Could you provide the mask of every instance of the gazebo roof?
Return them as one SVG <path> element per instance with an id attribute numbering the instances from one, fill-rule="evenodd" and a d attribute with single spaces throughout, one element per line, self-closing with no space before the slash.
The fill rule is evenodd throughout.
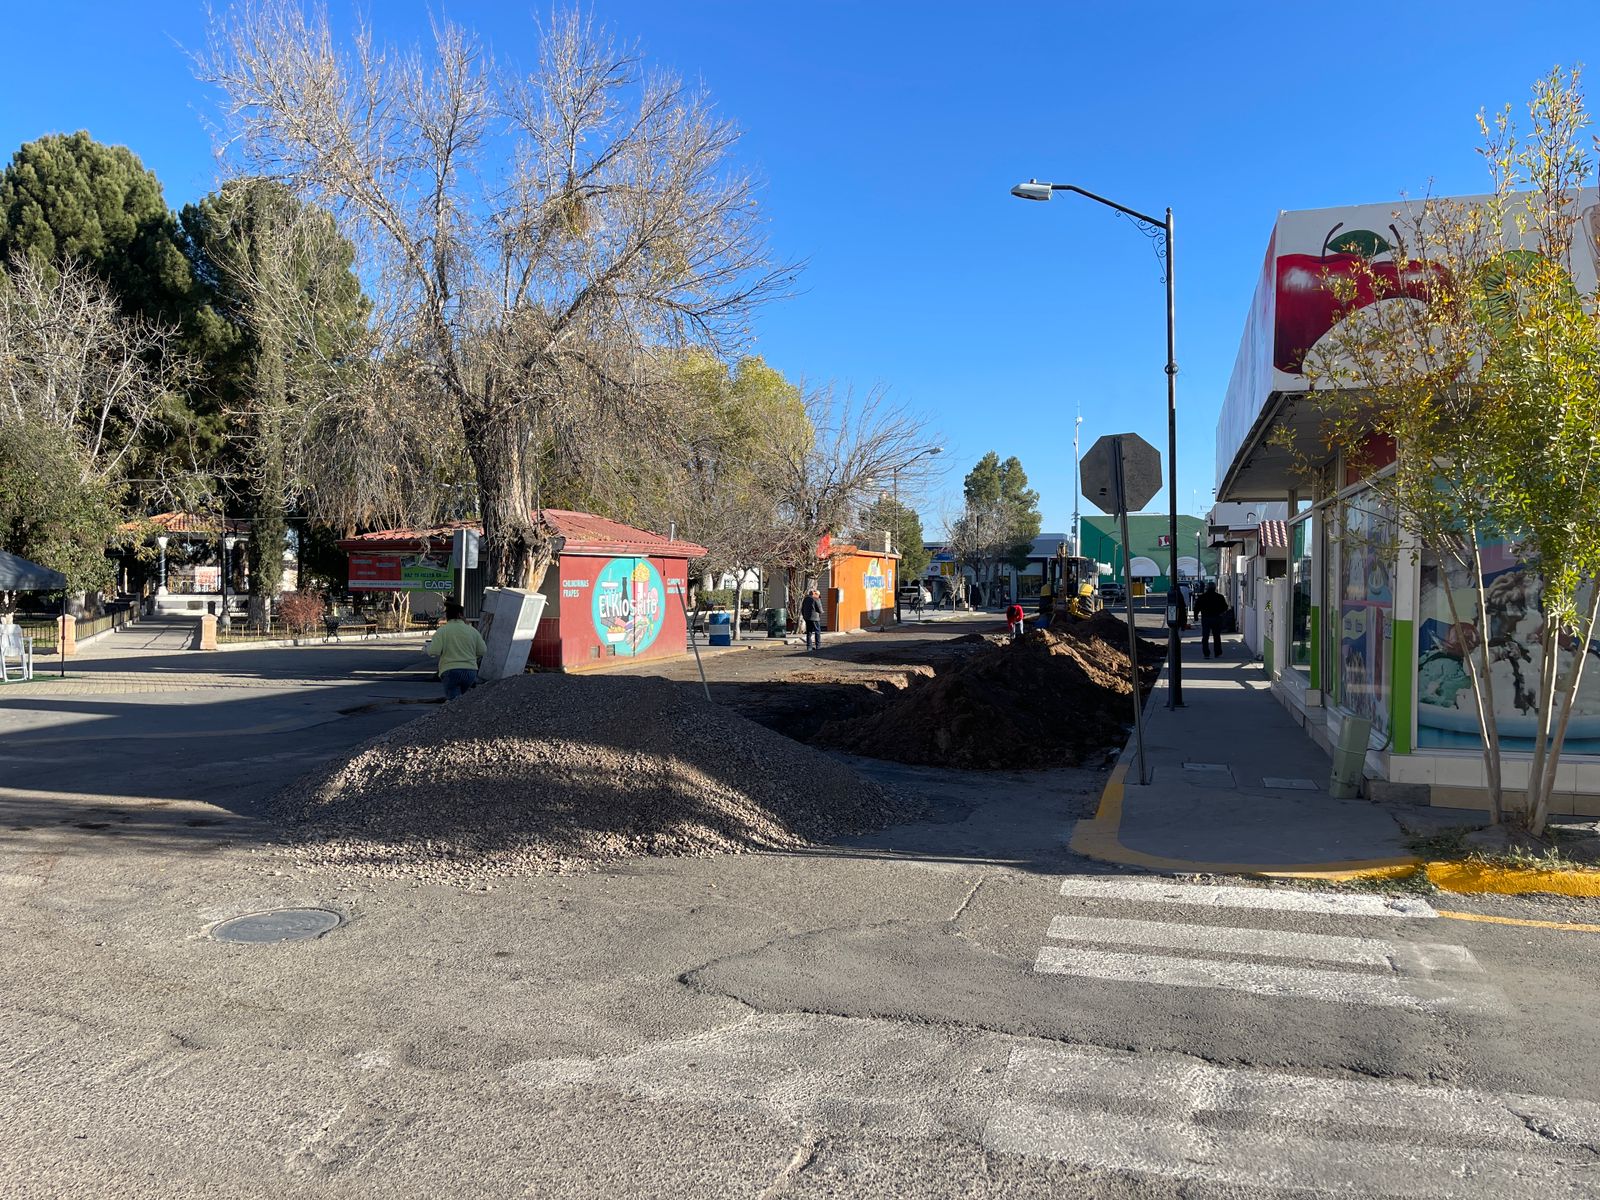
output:
<path id="1" fill-rule="evenodd" d="M 246 519 L 230 518 L 224 519 L 212 514 L 200 514 L 180 512 L 167 512 L 124 522 L 119 528 L 124 533 L 136 533 L 154 526 L 153 534 L 215 538 L 225 534 L 248 535 L 252 532 L 252 522 Z"/>

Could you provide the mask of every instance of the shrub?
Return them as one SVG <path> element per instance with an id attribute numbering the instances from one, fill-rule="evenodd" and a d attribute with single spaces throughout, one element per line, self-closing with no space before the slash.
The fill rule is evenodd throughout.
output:
<path id="1" fill-rule="evenodd" d="M 327 601 L 324 593 L 316 590 L 303 590 L 284 593 L 279 602 L 279 614 L 286 629 L 290 634 L 298 636 L 314 632 L 320 628 L 327 608 Z"/>

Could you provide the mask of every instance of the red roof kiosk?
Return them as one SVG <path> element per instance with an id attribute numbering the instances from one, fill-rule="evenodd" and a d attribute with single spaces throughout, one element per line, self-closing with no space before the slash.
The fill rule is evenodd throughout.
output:
<path id="1" fill-rule="evenodd" d="M 603 668 L 624 661 L 668 657 L 688 652 L 684 605 L 689 561 L 706 556 L 705 547 L 663 536 L 588 513 L 545 508 L 543 515 L 557 537 L 557 553 L 540 590 L 548 597 L 529 662 L 548 669 L 575 671 Z M 349 556 L 351 590 L 411 590 L 453 593 L 449 548 L 455 530 L 464 526 L 453 524 L 424 530 L 396 529 L 363 534 L 337 543 Z"/>

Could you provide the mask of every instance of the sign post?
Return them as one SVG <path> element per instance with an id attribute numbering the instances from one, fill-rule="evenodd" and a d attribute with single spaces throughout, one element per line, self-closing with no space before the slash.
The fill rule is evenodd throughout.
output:
<path id="1" fill-rule="evenodd" d="M 1157 451 L 1136 434 L 1102 436 L 1083 457 L 1080 472 L 1082 495 L 1102 511 L 1118 517 L 1125 562 L 1130 561 L 1128 556 L 1129 536 L 1127 517 L 1130 508 L 1142 508 L 1160 488 L 1160 457 Z M 1130 660 L 1129 668 L 1134 710 L 1139 784 L 1149 783 L 1142 716 L 1143 704 L 1139 666 L 1139 646 L 1132 599 L 1131 577 L 1125 573 L 1124 597 Z"/>
<path id="2" fill-rule="evenodd" d="M 458 569 L 458 599 L 464 610 L 466 604 L 467 574 L 468 568 L 476 568 L 479 564 L 479 552 L 481 537 L 474 531 L 463 527 L 456 530 L 453 537 L 452 554 L 452 565 Z"/>

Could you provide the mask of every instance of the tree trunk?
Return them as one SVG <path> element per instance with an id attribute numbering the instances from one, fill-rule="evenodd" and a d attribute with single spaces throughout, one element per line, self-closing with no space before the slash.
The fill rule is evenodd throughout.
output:
<path id="1" fill-rule="evenodd" d="M 553 547 L 547 530 L 530 516 L 527 456 L 520 425 L 511 411 L 494 411 L 492 404 L 474 398 L 463 402 L 461 416 L 466 444 L 473 461 L 477 479 L 484 530 L 483 548 L 487 557 L 488 577 L 495 586 L 538 589 L 550 564 Z"/>
<path id="2" fill-rule="evenodd" d="M 1533 792 L 1531 776 L 1528 812 L 1528 832 L 1534 836 L 1542 836 L 1548 816 L 1549 802 L 1554 790 L 1556 773 L 1567 730 L 1586 663 L 1588 648 L 1593 638 L 1600 615 L 1600 581 L 1592 583 L 1587 612 L 1583 614 L 1579 624 L 1579 638 L 1567 675 L 1561 680 L 1555 698 L 1561 702 L 1560 718 L 1553 733 L 1537 795 Z"/>
<path id="3" fill-rule="evenodd" d="M 1479 559 L 1474 535 L 1473 561 L 1477 614 L 1476 645 L 1465 649 L 1464 660 L 1472 683 L 1490 795 L 1492 823 L 1499 825 L 1503 820 L 1503 799 L 1497 726 L 1494 717 L 1488 653 L 1488 626 Z M 1449 577 L 1447 549 L 1439 548 L 1435 552 L 1442 587 L 1453 627 L 1460 627 L 1462 623 Z"/>

